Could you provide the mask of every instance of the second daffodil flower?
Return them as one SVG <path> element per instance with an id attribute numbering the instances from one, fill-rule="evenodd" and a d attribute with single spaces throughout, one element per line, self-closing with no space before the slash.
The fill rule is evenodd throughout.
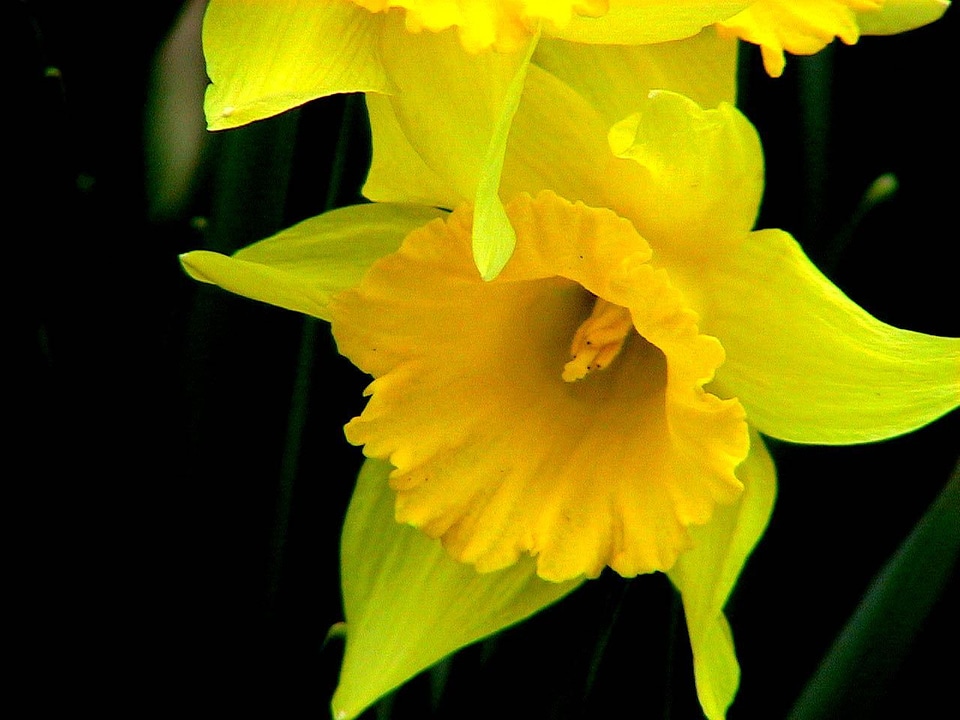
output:
<path id="1" fill-rule="evenodd" d="M 814 267 L 791 236 L 779 230 L 752 231 L 763 187 L 761 150 L 754 128 L 723 98 L 731 88 L 696 87 L 698 73 L 683 65 L 684 78 L 666 78 L 711 109 L 675 92 L 636 92 L 639 77 L 655 77 L 656 57 L 634 49 L 558 58 L 546 43 L 534 58 L 507 149 L 500 195 L 516 235 L 516 250 L 494 281 L 483 281 L 472 259 L 470 198 L 456 195 L 465 163 L 454 152 L 428 165 L 418 149 L 431 140 L 412 131 L 428 109 L 426 96 L 370 101 L 375 147 L 367 195 L 382 202 L 328 212 L 228 257 L 200 250 L 182 257 L 189 274 L 237 293 L 329 320 L 340 351 L 373 377 L 365 411 L 346 426 L 347 437 L 371 458 L 360 479 L 343 538 L 347 649 L 334 709 L 338 717 L 354 717 L 373 700 L 456 648 L 525 617 L 609 566 L 625 576 L 664 570 L 682 593 L 701 704 L 709 718 L 722 718 L 737 689 L 739 673 L 723 606 L 749 553 L 765 527 L 775 492 L 774 469 L 759 433 L 794 442 L 842 444 L 880 440 L 916 429 L 960 405 L 960 341 L 892 328 L 860 309 Z"/>
<path id="2" fill-rule="evenodd" d="M 432 82 L 437 107 L 448 108 L 461 101 L 456 87 L 471 93 L 473 113 L 468 124 L 449 125 L 433 137 L 440 153 L 444 145 L 471 146 L 469 185 L 455 190 L 474 204 L 476 220 L 473 241 L 474 260 L 485 279 L 492 279 L 503 267 L 516 240 L 498 199 L 499 181 L 507 138 L 532 56 L 542 38 L 571 48 L 604 47 L 614 54 L 624 47 L 638 47 L 690 38 L 713 26 L 733 44 L 735 37 L 761 46 L 767 71 L 778 76 L 784 68 L 784 52 L 813 54 L 838 37 L 851 44 L 863 33 L 887 34 L 905 31 L 938 19 L 948 5 L 943 0 L 640 0 L 243 0 L 211 0 L 204 19 L 203 42 L 210 84 L 204 101 L 209 129 L 227 129 L 262 119 L 332 93 L 369 92 L 398 97 L 422 91 L 425 83 L 439 75 L 453 82 Z M 448 113 L 432 111 L 432 117 L 442 125 Z M 470 86 L 459 80 L 470 74 Z"/>
<path id="3" fill-rule="evenodd" d="M 761 46 L 770 74 L 782 73 L 785 52 L 811 55 L 837 38 L 852 44 L 863 34 L 895 34 L 938 20 L 950 3 L 944 0 L 641 0 L 210 0 L 204 23 L 204 51 L 211 83 L 205 103 L 210 129 L 225 129 L 262 119 L 320 97 L 339 92 L 398 91 L 391 75 L 397 62 L 416 64 L 424 74 L 461 61 L 461 57 L 493 51 L 503 56 L 524 55 L 523 49 L 538 35 L 592 45 L 645 45 L 690 37 L 716 23 L 724 33 Z M 444 31 L 455 32 L 459 42 L 436 55 L 423 51 L 420 39 Z"/>

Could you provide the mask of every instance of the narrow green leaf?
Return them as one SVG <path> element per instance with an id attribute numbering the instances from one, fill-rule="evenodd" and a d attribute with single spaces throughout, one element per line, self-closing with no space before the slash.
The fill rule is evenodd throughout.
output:
<path id="1" fill-rule="evenodd" d="M 871 717 L 871 706 L 879 701 L 951 574 L 955 571 L 960 550 L 960 462 L 946 486 L 900 547 L 877 576 L 855 612 L 837 638 L 791 712 L 789 720 L 817 720 L 829 717 Z"/>

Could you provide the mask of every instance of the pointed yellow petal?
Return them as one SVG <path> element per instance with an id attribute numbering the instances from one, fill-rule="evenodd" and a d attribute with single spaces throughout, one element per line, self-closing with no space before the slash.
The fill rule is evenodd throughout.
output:
<path id="1" fill-rule="evenodd" d="M 610 0 L 608 12 L 599 18 L 587 18 L 575 17 L 564 27 L 551 32 L 554 36 L 581 43 L 632 45 L 664 42 L 691 37 L 708 26 L 731 17 L 749 5 L 748 0 L 717 0 L 709 1 L 687 0 L 674 1 L 664 0 Z"/>
<path id="2" fill-rule="evenodd" d="M 203 42 L 208 74 L 212 83 L 207 90 L 205 109 L 209 130 L 219 130 L 235 127 L 274 115 L 319 97 L 342 92 L 391 92 L 392 88 L 379 61 L 377 47 L 383 19 L 353 4 L 336 0 L 210 0 L 204 20 Z"/>
<path id="3" fill-rule="evenodd" d="M 208 251 L 194 251 L 180 256 L 183 267 L 195 279 L 217 285 L 236 294 L 323 319 L 328 319 L 327 306 L 331 295 L 343 289 L 355 286 L 372 263 L 379 258 L 395 250 L 408 232 L 443 213 L 437 210 L 415 206 L 378 204 L 342 208 L 310 219 L 239 251 L 231 257 Z"/>
<path id="4" fill-rule="evenodd" d="M 394 520 L 394 494 L 388 485 L 389 464 L 369 459 L 362 468 L 345 522 L 341 548 L 343 596 L 347 620 L 346 647 L 339 683 L 331 705 L 335 719 L 352 719 L 381 696 L 454 651 L 520 621 L 565 596 L 580 584 L 580 579 L 558 584 L 538 579 L 533 561 L 528 558 L 502 571 L 482 574 L 450 558 L 437 541 Z"/>
<path id="5" fill-rule="evenodd" d="M 625 575 L 668 568 L 687 544 L 687 525 L 707 523 L 715 503 L 733 501 L 741 487 L 732 470 L 747 453 L 746 425 L 739 404 L 722 401 L 701 389 L 724 358 L 717 340 L 699 334 L 695 319 L 665 273 L 649 265 L 650 249 L 629 223 L 608 211 L 571 204 L 548 192 L 537 197 L 519 196 L 506 211 L 519 236 L 515 254 L 496 281 L 483 282 L 471 261 L 469 207 L 410 234 L 399 251 L 375 264 L 356 290 L 341 293 L 332 300 L 333 332 L 341 352 L 374 378 L 366 410 L 346 427 L 347 436 L 370 456 L 391 460 L 398 517 L 443 540 L 451 554 L 484 570 L 507 567 L 525 553 L 537 555 L 539 575 L 555 580 L 598 574 L 606 564 Z M 579 331 L 599 299 L 618 307 L 612 322 L 592 322 L 586 335 L 600 347 L 595 373 L 569 367 Z"/>
<path id="6" fill-rule="evenodd" d="M 857 12 L 857 19 L 861 32 L 866 35 L 890 35 L 918 28 L 938 20 L 951 4 L 946 0 L 884 0 L 879 11 L 873 9 Z"/>
<path id="7" fill-rule="evenodd" d="M 702 292 L 702 328 L 722 339 L 728 359 L 716 375 L 725 392 L 737 396 L 747 409 L 751 424 L 767 435 L 794 442 L 840 444 L 874 441 L 906 433 L 930 422 L 960 405 L 960 339 L 935 337 L 888 326 L 862 310 L 816 269 L 792 237 L 779 230 L 767 230 L 749 234 L 740 248 L 725 261 L 713 264 L 696 282 Z"/>
<path id="8" fill-rule="evenodd" d="M 515 246 L 516 236 L 503 208 L 499 194 L 508 137 L 515 114 L 519 106 L 530 61 L 539 40 L 539 32 L 530 39 L 523 58 L 516 70 L 504 95 L 500 113 L 492 132 L 479 179 L 474 204 L 474 219 L 472 243 L 474 260 L 483 279 L 489 281 L 497 276 L 510 258 Z"/>
<path id="9" fill-rule="evenodd" d="M 466 53 L 452 33 L 432 33 L 412 34 L 404 32 L 400 15 L 388 14 L 381 50 L 383 64 L 389 68 L 398 93 L 389 97 L 399 129 L 427 167 L 439 176 L 457 196 L 465 200 L 473 201 L 495 130 L 503 115 L 511 85 L 525 61 L 522 53 L 502 54 L 489 51 L 477 54 Z"/>
<path id="10" fill-rule="evenodd" d="M 398 32 L 396 17 L 390 16 L 381 54 L 399 91 L 388 103 L 378 99 L 369 104 L 373 129 L 387 131 L 382 137 L 374 132 L 374 158 L 364 193 L 375 199 L 393 198 L 409 201 L 428 192 L 432 196 L 457 197 L 474 202 L 477 209 L 475 259 L 483 278 L 492 279 L 510 256 L 515 238 L 499 200 L 500 178 L 510 126 L 519 103 L 530 58 L 538 39 L 538 34 L 531 35 L 523 52 L 504 54 L 488 51 L 476 54 L 467 54 L 450 33 L 414 35 Z"/>
<path id="11" fill-rule="evenodd" d="M 719 508 L 709 524 L 691 530 L 694 546 L 682 555 L 668 575 L 681 594 L 692 647 L 697 691 L 705 716 L 710 720 L 722 720 L 737 691 L 740 673 L 729 626 L 723 613 L 723 609 L 750 554 L 765 530 L 773 507 L 776 490 L 775 468 L 760 436 L 752 430 L 750 455 L 737 470 L 737 475 L 744 485 L 744 490 L 738 502 L 731 506 Z"/>

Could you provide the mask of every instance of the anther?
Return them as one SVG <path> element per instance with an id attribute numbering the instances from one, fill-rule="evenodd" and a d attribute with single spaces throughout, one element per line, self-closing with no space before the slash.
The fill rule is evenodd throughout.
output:
<path id="1" fill-rule="evenodd" d="M 571 343 L 571 360 L 565 364 L 562 374 L 563 381 L 572 382 L 582 379 L 591 373 L 609 366 L 620 352 L 627 337 L 633 327 L 632 319 L 628 309 L 598 298 L 591 314 L 578 328 Z"/>

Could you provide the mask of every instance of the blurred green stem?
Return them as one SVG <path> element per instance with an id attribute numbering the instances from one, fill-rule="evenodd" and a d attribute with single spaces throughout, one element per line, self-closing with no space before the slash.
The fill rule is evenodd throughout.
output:
<path id="1" fill-rule="evenodd" d="M 269 607 L 275 608 L 281 579 L 292 505 L 294 485 L 299 472 L 302 442 L 309 412 L 312 381 L 312 373 L 317 344 L 317 321 L 306 316 L 303 320 L 297 366 L 288 417 L 278 491 L 272 541 L 268 591 Z M 333 157 L 327 189 L 322 212 L 329 211 L 337 206 L 354 123 L 360 121 L 361 115 L 357 110 L 362 96 L 351 95 L 346 98 Z"/>

